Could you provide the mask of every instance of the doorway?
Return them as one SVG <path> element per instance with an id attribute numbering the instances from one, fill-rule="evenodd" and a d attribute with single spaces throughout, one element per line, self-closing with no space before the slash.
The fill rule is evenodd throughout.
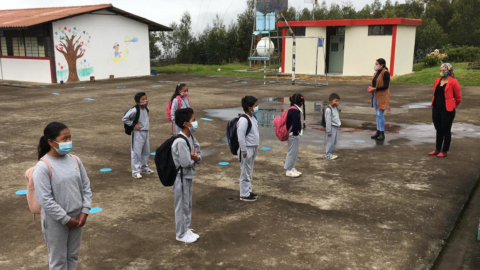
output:
<path id="1" fill-rule="evenodd" d="M 345 41 L 345 29 L 344 25 L 339 27 L 327 27 L 327 72 L 331 74 L 343 74 L 344 61 Z"/>

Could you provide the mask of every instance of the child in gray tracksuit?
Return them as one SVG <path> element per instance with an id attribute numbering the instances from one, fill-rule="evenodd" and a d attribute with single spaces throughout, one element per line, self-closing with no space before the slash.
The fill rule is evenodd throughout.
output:
<path id="1" fill-rule="evenodd" d="M 326 130 L 326 160 L 333 160 L 338 158 L 338 156 L 334 154 L 338 138 L 339 130 L 341 123 L 339 115 L 338 106 L 340 103 L 340 97 L 337 93 L 332 93 L 329 98 L 330 105 L 324 111 L 325 116 Z"/>
<path id="2" fill-rule="evenodd" d="M 72 143 L 70 131 L 63 123 L 53 122 L 44 129 L 44 134 L 40 140 L 38 148 L 38 156 L 40 160 L 34 168 L 32 176 L 34 182 L 36 199 L 41 207 L 41 226 L 48 249 L 49 257 L 49 270 L 63 269 L 74 270 L 77 266 L 83 227 L 86 223 L 91 207 L 92 193 L 90 187 L 90 182 L 83 164 L 79 158 L 70 154 Z"/>
<path id="3" fill-rule="evenodd" d="M 241 164 L 240 187 L 240 200 L 250 202 L 258 200 L 258 195 L 252 192 L 252 175 L 254 167 L 254 163 L 257 153 L 260 139 L 257 120 L 254 116 L 259 111 L 258 100 L 252 96 L 247 96 L 242 99 L 242 106 L 246 116 L 241 116 L 237 123 L 237 133 L 239 145 L 239 157 Z M 251 123 L 251 127 L 248 131 L 249 121 Z"/>
<path id="4" fill-rule="evenodd" d="M 175 124 L 175 114 L 178 109 L 189 108 L 190 108 L 189 97 L 188 98 L 189 90 L 187 85 L 182 83 L 183 84 L 178 84 L 174 93 L 171 99 L 172 104 L 171 107 L 172 132 L 174 132 L 174 134 L 178 134 L 182 129 Z M 178 99 L 180 99 L 180 106 L 179 108 L 179 104 Z"/>
<path id="5" fill-rule="evenodd" d="M 152 174 L 154 171 L 149 168 L 148 161 L 150 156 L 149 135 L 149 125 L 148 104 L 147 95 L 143 92 L 135 94 L 135 101 L 140 109 L 140 112 L 137 111 L 137 106 L 134 107 L 125 114 L 122 121 L 129 126 L 133 125 L 134 120 L 137 113 L 140 113 L 139 120 L 131 134 L 131 157 L 132 177 L 138 179 L 143 178 L 141 173 Z"/>
<path id="6" fill-rule="evenodd" d="M 176 110 L 176 125 L 182 129 L 178 134 L 186 138 L 176 138 L 172 145 L 172 155 L 176 168 L 182 168 L 178 171 L 174 186 L 176 235 L 176 239 L 181 242 L 190 243 L 197 241 L 200 236 L 190 229 L 192 214 L 193 177 L 196 174 L 195 165 L 201 163 L 200 146 L 197 140 L 193 137 L 192 133 L 196 131 L 198 127 L 198 123 L 195 119 L 193 109 L 189 108 Z"/>

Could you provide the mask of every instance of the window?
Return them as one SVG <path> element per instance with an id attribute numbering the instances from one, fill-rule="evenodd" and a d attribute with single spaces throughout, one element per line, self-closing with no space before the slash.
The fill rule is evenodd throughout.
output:
<path id="1" fill-rule="evenodd" d="M 8 56 L 6 55 L 8 55 L 7 42 L 6 37 L 4 36 L 2 31 L 0 31 L 0 55 Z"/>
<path id="2" fill-rule="evenodd" d="M 393 31 L 393 26 L 391 25 L 376 25 L 374 26 L 369 26 L 368 33 L 369 36 L 386 35 L 392 35 Z"/>
<path id="3" fill-rule="evenodd" d="M 13 56 L 25 56 L 25 52 L 24 39 L 23 37 L 13 37 L 12 40 L 13 52 Z"/>
<path id="4" fill-rule="evenodd" d="M 337 35 L 340 36 L 345 36 L 345 33 L 346 27 L 336 27 Z"/>
<path id="5" fill-rule="evenodd" d="M 17 56 L 24 57 L 22 56 L 31 57 L 50 57 L 53 53 L 53 49 L 51 44 L 51 40 L 49 27 L 48 23 L 43 25 L 33 26 L 23 30 L 18 30 L 0 31 L 0 55 Z"/>
<path id="6" fill-rule="evenodd" d="M 292 27 L 292 31 L 294 32 L 295 36 L 301 37 L 299 36 L 305 36 L 306 31 L 306 27 Z"/>

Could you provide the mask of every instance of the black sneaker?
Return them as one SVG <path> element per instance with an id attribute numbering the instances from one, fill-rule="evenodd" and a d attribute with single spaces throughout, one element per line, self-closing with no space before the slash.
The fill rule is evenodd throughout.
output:
<path id="1" fill-rule="evenodd" d="M 250 191 L 250 195 L 256 198 L 258 198 L 258 194 L 251 192 Z"/>
<path id="2" fill-rule="evenodd" d="M 240 200 L 243 201 L 249 202 L 253 202 L 257 200 L 257 197 L 253 196 L 250 192 L 250 195 L 247 197 L 240 197 Z"/>

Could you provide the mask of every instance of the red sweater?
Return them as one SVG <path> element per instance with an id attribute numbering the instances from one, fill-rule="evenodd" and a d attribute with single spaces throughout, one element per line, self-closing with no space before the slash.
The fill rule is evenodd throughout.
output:
<path id="1" fill-rule="evenodd" d="M 459 105 L 462 100 L 461 92 L 461 88 L 458 82 L 455 78 L 451 77 L 447 83 L 445 90 L 445 102 L 447 111 L 452 111 Z M 431 107 L 433 107 L 435 98 L 435 92 L 437 87 L 441 80 L 441 78 L 439 78 L 435 81 L 434 86 L 434 94 L 432 100 Z"/>

